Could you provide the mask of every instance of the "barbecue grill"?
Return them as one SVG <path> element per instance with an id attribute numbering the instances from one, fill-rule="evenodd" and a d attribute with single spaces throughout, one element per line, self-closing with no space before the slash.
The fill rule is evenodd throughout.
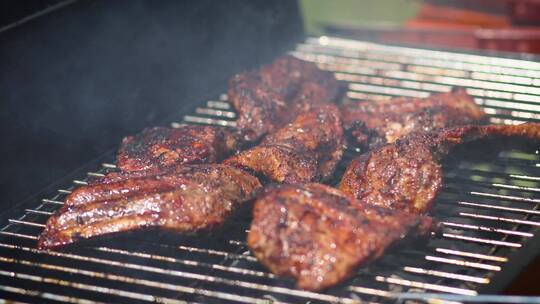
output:
<path id="1" fill-rule="evenodd" d="M 404 243 L 388 251 L 380 260 L 360 269 L 354 278 L 325 292 L 311 292 L 295 289 L 292 281 L 276 277 L 261 266 L 250 253 L 245 242 L 245 231 L 249 226 L 249 215 L 240 214 L 222 230 L 208 235 L 184 236 L 138 233 L 85 243 L 59 251 L 43 251 L 35 249 L 36 240 L 48 217 L 63 204 L 64 199 L 75 187 L 86 184 L 87 177 L 99 176 L 115 168 L 113 153 L 104 155 L 98 164 L 47 198 L 26 203 L 16 216 L 1 220 L 0 241 L 0 297 L 27 302 L 43 302 L 52 301 L 76 303 L 103 302 L 150 302 L 180 303 L 185 301 L 203 303 L 227 302 L 262 303 L 335 302 L 339 303 L 374 302 L 396 302 L 395 294 L 402 292 L 428 292 L 471 295 L 501 291 L 540 250 L 540 155 L 537 147 L 526 144 L 511 147 L 507 146 L 488 153 L 470 153 L 469 148 L 456 152 L 446 163 L 446 188 L 439 196 L 433 213 L 441 225 L 441 231 L 430 236 L 428 240 L 415 240 Z M 323 36 L 308 38 L 290 52 L 297 57 L 315 62 L 322 68 L 335 72 L 336 77 L 348 83 L 348 98 L 353 99 L 381 100 L 397 96 L 425 97 L 431 93 L 449 91 L 452 86 L 464 86 L 488 114 L 492 123 L 513 124 L 528 121 L 540 122 L 540 63 L 516 59 L 384 45 L 344 38 Z M 236 115 L 222 94 L 199 105 L 187 114 L 170 123 L 173 128 L 185 124 L 206 124 L 234 126 Z M 360 151 L 349 146 L 341 169 Z"/>
<path id="2" fill-rule="evenodd" d="M 277 303 L 332 302 L 341 303 L 374 302 L 396 302 L 398 293 L 406 292 L 469 295 L 500 292 L 540 251 L 540 195 L 540 155 L 537 147 L 526 143 L 502 147 L 490 142 L 484 142 L 458 150 L 446 161 L 446 187 L 437 200 L 434 213 L 442 228 L 427 239 L 407 241 L 392 248 L 380 259 L 358 270 L 357 275 L 343 284 L 324 292 L 311 292 L 295 289 L 292 281 L 276 277 L 258 263 L 246 247 L 245 237 L 249 224 L 249 209 L 238 213 L 221 231 L 195 236 L 180 236 L 159 231 L 125 234 L 82 243 L 57 251 L 43 251 L 35 249 L 37 237 L 49 216 L 61 207 L 66 196 L 76 187 L 86 184 L 88 178 L 102 175 L 114 169 L 114 152 L 107 153 L 69 176 L 72 180 L 40 199 L 28 200 L 0 214 L 0 298 L 33 303 L 58 302 L 80 303 L 101 302 L 130 303 L 138 302 L 195 303 Z M 365 99 L 375 102 L 396 96 L 426 97 L 431 93 L 448 91 L 454 86 L 464 86 L 488 114 L 492 123 L 509 124 L 540 120 L 540 64 L 538 58 L 516 59 L 507 54 L 488 55 L 384 45 L 340 37 L 310 37 L 289 50 L 294 56 L 317 63 L 321 68 L 333 71 L 337 78 L 349 84 L 348 98 L 352 100 Z M 227 96 L 223 94 L 194 106 L 188 111 L 179 104 L 179 113 L 165 122 L 175 128 L 185 124 L 206 124 L 234 126 L 236 115 L 227 102 Z M 103 5 L 89 1 L 77 4 L 83 10 L 106 11 Z M 361 150 L 348 147 L 339 171 Z M 262 53 L 260 48 L 246 61 L 271 60 L 269 53 Z M 169 22 L 172 14 L 153 12 L 158 18 Z M 283 29 L 268 31 L 268 41 L 280 35 Z M 251 40 L 244 38 L 237 48 L 249 48 Z M 126 87 L 107 88 L 107 94 L 132 88 Z M 139 13 L 140 2 L 125 13 Z M 230 45 L 230 33 L 220 38 Z M 165 92 L 158 99 L 171 99 Z M 223 7 L 237 2 L 225 0 Z M 189 70 L 189 76 L 202 77 L 194 72 Z M 108 4 L 118 11 L 123 6 Z M 194 44 L 198 41 L 194 34 L 191 38 Z M 197 14 L 185 24 L 196 20 Z M 225 24 L 230 20 L 218 19 Z M 145 23 L 153 24 L 153 18 Z"/>

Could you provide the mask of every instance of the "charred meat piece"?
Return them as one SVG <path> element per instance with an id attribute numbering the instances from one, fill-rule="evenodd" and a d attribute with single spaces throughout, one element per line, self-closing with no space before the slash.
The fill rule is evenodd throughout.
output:
<path id="1" fill-rule="evenodd" d="M 540 141 L 540 124 L 534 123 L 527 123 L 519 125 L 504 125 L 466 126 L 425 133 L 414 133 L 391 144 L 382 147 L 360 156 L 352 161 L 348 167 L 341 181 L 339 188 L 346 193 L 355 197 L 363 204 L 372 205 L 377 205 L 399 210 L 421 213 L 429 211 L 438 192 L 443 184 L 443 175 L 441 161 L 455 146 L 482 138 L 515 137 L 536 141 Z"/>
<path id="2" fill-rule="evenodd" d="M 338 284 L 352 275 L 359 266 L 382 255 L 387 247 L 408 234 L 424 234 L 430 230 L 433 221 L 430 217 L 388 209 L 376 206 L 363 206 L 336 189 L 320 184 L 307 184 L 303 185 L 282 185 L 265 189 L 264 194 L 255 202 L 254 217 L 247 239 L 248 245 L 258 260 L 276 274 L 296 279 L 298 287 L 310 290 L 319 290 Z"/>
<path id="3" fill-rule="evenodd" d="M 236 168 L 217 164 L 205 165 L 190 165 L 172 170 L 165 174 L 106 184 L 84 187 L 69 196 L 65 205 L 54 215 L 50 217 L 38 241 L 38 248 L 51 248 L 75 242 L 80 239 L 86 239 L 116 232 L 137 230 L 149 227 L 156 227 L 181 232 L 193 232 L 221 225 L 238 206 L 251 198 L 254 193 L 261 185 L 256 178 Z"/>
<path id="4" fill-rule="evenodd" d="M 158 127 L 147 129 L 137 135 L 125 137 L 118 152 L 117 161 L 117 167 L 122 171 L 158 170 L 179 164 L 204 163 L 210 163 L 219 161 L 237 149 L 238 143 L 233 133 L 228 128 L 213 126 L 185 126 L 177 129 Z"/>
<path id="5" fill-rule="evenodd" d="M 275 182 L 297 183 L 323 180 L 331 176 L 343 153 L 343 132 L 339 110 L 335 104 L 320 104 L 305 112 L 298 115 L 294 121 L 264 138 L 260 145 L 242 152 L 226 160 L 225 163 L 249 169 Z"/>
<path id="6" fill-rule="evenodd" d="M 335 101 L 340 93 L 340 86 L 331 72 L 322 71 L 313 63 L 306 62 L 291 56 L 283 56 L 270 65 L 266 65 L 257 70 L 249 71 L 236 75 L 229 81 L 228 96 L 229 101 L 238 113 L 237 126 L 240 130 L 244 140 L 253 141 L 260 139 L 263 135 L 276 129 L 289 122 L 300 112 L 308 109 L 314 104 Z"/>
<path id="7" fill-rule="evenodd" d="M 343 106 L 342 110 L 344 125 L 351 146 L 358 146 L 365 149 L 372 149 L 387 143 L 393 143 L 399 138 L 416 131 L 430 132 L 437 129 L 457 126 L 487 123 L 487 116 L 480 107 L 475 104 L 473 99 L 462 87 L 449 93 L 436 94 L 426 98 L 397 98 L 389 100 L 375 102 L 363 101 L 350 103 Z"/>

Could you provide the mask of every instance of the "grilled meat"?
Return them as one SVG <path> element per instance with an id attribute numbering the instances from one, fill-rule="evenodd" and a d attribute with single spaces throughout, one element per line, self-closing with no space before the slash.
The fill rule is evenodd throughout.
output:
<path id="1" fill-rule="evenodd" d="M 351 146 L 358 146 L 365 149 L 372 149 L 387 143 L 393 143 L 399 138 L 416 131 L 428 132 L 443 128 L 475 124 L 482 124 L 487 122 L 487 116 L 480 107 L 475 104 L 473 99 L 462 87 L 449 93 L 436 94 L 426 98 L 397 98 L 385 101 L 372 102 L 363 101 L 346 104 L 342 108 L 344 125 L 348 138 L 351 142 Z"/>
<path id="2" fill-rule="evenodd" d="M 421 213 L 429 211 L 438 192 L 443 184 L 443 174 L 441 164 L 441 160 L 457 145 L 479 139 L 491 137 L 518 137 L 530 140 L 540 141 L 540 124 L 534 123 L 527 123 L 519 125 L 503 125 L 469 126 L 459 127 L 428 133 L 421 132 L 412 134 L 391 144 L 382 147 L 360 156 L 352 161 L 348 167 L 341 181 L 339 188 L 346 193 L 355 197 L 363 204 L 372 205 L 377 205 L 399 210 Z"/>
<path id="3" fill-rule="evenodd" d="M 158 171 L 163 168 L 179 164 L 204 163 L 209 163 L 218 161 L 225 157 L 237 149 L 238 143 L 233 133 L 229 130 L 223 127 L 209 126 L 185 126 L 177 129 L 173 129 L 158 127 L 147 129 L 137 135 L 125 137 L 118 152 L 117 161 L 117 165 L 119 169 L 126 172 L 130 171 L 153 170 Z"/>
<path id="4" fill-rule="evenodd" d="M 300 112 L 309 109 L 314 104 L 335 101 L 340 93 L 340 85 L 335 79 L 332 73 L 320 70 L 315 64 L 303 61 L 291 56 L 283 56 L 270 65 L 266 65 L 257 70 L 245 72 L 235 76 L 229 81 L 228 96 L 229 101 L 238 113 L 237 126 L 243 135 L 244 140 L 253 141 L 260 139 L 263 135 L 276 129 L 289 122 Z"/>
<path id="5" fill-rule="evenodd" d="M 263 175 L 272 181 L 290 183 L 317 181 L 330 177 L 343 153 L 343 132 L 339 110 L 335 104 L 321 104 L 315 106 L 310 110 L 299 114 L 294 121 L 264 138 L 260 145 L 227 159 L 224 163 L 246 168 Z"/>
<path id="6" fill-rule="evenodd" d="M 51 248 L 75 242 L 80 239 L 86 239 L 116 232 L 137 230 L 149 227 L 157 227 L 180 232 L 192 232 L 221 225 L 240 204 L 250 199 L 255 191 L 261 186 L 256 178 L 236 168 L 218 164 L 189 165 L 171 170 L 164 174 L 105 184 L 83 187 L 73 193 L 67 198 L 66 203 L 56 214 L 50 217 L 38 241 L 38 248 Z"/>
<path id="7" fill-rule="evenodd" d="M 357 267 L 382 255 L 386 248 L 409 233 L 423 234 L 430 230 L 432 221 L 430 217 L 373 206 L 365 206 L 358 203 L 338 190 L 321 184 L 308 184 L 304 185 L 283 185 L 267 188 L 262 196 L 255 202 L 254 217 L 247 239 L 248 244 L 255 256 L 274 273 L 296 279 L 298 287 L 310 290 L 320 290 L 336 284 L 351 276 Z"/>

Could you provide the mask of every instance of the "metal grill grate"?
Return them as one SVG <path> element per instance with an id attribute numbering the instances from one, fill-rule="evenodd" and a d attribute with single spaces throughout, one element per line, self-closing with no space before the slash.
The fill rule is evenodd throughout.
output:
<path id="1" fill-rule="evenodd" d="M 245 243 L 245 231 L 249 226 L 249 215 L 239 215 L 233 226 L 209 236 L 173 236 L 159 233 L 149 239 L 147 234 L 133 234 L 73 247 L 59 252 L 35 250 L 36 239 L 48 217 L 62 205 L 65 197 L 73 188 L 86 183 L 86 179 L 74 180 L 72 185 L 50 198 L 29 206 L 21 216 L 8 222 L 0 231 L 0 297 L 28 302 L 66 302 L 77 303 L 100 302 L 149 302 L 180 303 L 185 301 L 206 303 L 221 302 L 257 303 L 327 302 L 354 303 L 359 301 L 376 302 L 394 301 L 392 292 L 440 292 L 474 296 L 494 283 L 538 233 L 540 222 L 540 156 L 538 150 L 525 148 L 520 150 L 507 150 L 480 156 L 459 153 L 448 161 L 445 189 L 438 198 L 434 214 L 441 223 L 443 231 L 426 241 L 411 242 L 389 250 L 382 259 L 359 270 L 355 278 L 324 293 L 297 290 L 291 281 L 278 278 L 263 268 L 249 252 Z M 513 124 L 528 121 L 540 121 L 540 63 L 517 60 L 389 46 L 331 37 L 309 38 L 292 52 L 295 56 L 318 63 L 320 67 L 336 72 L 336 77 L 349 83 L 348 96 L 352 99 L 380 100 L 396 96 L 425 96 L 434 92 L 449 91 L 452 86 L 463 86 L 490 115 L 493 123 Z M 235 115 L 223 95 L 216 100 L 208 101 L 192 115 L 186 115 L 182 123 L 172 123 L 173 128 L 188 123 L 212 124 L 234 126 Z M 99 176 L 114 168 L 113 164 L 105 164 L 96 172 L 89 172 L 87 176 Z M 350 159 L 358 151 L 348 150 L 345 159 Z"/>

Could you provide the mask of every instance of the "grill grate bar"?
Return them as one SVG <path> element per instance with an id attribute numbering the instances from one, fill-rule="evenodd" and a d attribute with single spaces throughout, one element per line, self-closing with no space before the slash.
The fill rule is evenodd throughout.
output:
<path id="1" fill-rule="evenodd" d="M 232 119 L 236 118 L 236 114 L 234 112 L 228 111 L 224 111 L 211 109 L 199 107 L 194 111 L 198 114 L 207 115 L 211 115 L 215 116 L 224 117 Z"/>
<path id="2" fill-rule="evenodd" d="M 140 285 L 150 287 L 169 290 L 177 292 L 201 294 L 222 299 L 235 300 L 236 302 L 251 303 L 267 303 L 266 300 L 243 296 L 238 295 L 232 299 L 230 294 L 201 289 L 197 289 L 182 285 L 174 284 L 170 284 L 144 279 L 140 279 L 107 273 L 85 270 L 74 268 L 34 262 L 26 260 L 21 260 L 5 258 L 0 257 L 0 262 L 16 263 L 27 266 L 39 268 L 47 270 L 53 270 L 65 272 L 72 274 L 82 275 L 93 278 L 97 278 L 120 282 Z M 129 298 L 139 299 L 141 298 L 148 301 L 163 303 L 185 303 L 185 301 L 181 301 L 169 298 L 155 297 L 151 295 L 136 293 L 134 294 L 127 294 Z M 111 294 L 124 296 L 126 292 L 124 291 L 110 290 L 110 292 L 106 292 L 106 289 L 97 289 L 93 288 L 90 290 Z"/>
<path id="3" fill-rule="evenodd" d="M 519 208 L 508 207 L 485 204 L 466 202 L 458 202 L 459 205 L 467 206 L 471 206 L 483 208 L 490 209 L 500 210 L 513 212 L 524 213 L 532 215 L 540 215 L 540 211 L 536 210 L 532 210 Z"/>
<path id="4" fill-rule="evenodd" d="M 540 95 L 540 88 L 528 86 L 494 82 L 449 76 L 428 74 L 423 74 L 421 70 L 414 73 L 404 71 L 404 66 L 391 63 L 354 59 L 346 57 L 340 54 L 332 54 L 316 55 L 300 51 L 291 52 L 292 54 L 304 60 L 315 62 L 320 65 L 321 68 L 335 72 L 341 72 L 356 75 L 368 76 L 362 80 L 369 79 L 369 76 L 382 76 L 388 79 L 393 79 L 397 81 L 407 80 L 412 81 L 431 82 L 441 84 L 463 86 L 477 89 L 476 94 L 481 96 L 507 99 L 511 99 L 512 96 L 507 93 L 519 93 L 517 100 L 534 102 L 539 100 L 536 95 Z M 364 69 L 367 65 L 368 69 Z M 438 88 L 445 88 L 443 86 Z"/>
<path id="5" fill-rule="evenodd" d="M 492 186 L 500 188 L 516 190 L 532 192 L 540 192 L 540 188 L 533 187 L 529 187 L 512 185 L 501 184 L 497 183 L 493 183 Z"/>
<path id="6" fill-rule="evenodd" d="M 509 200 L 522 202 L 535 203 L 537 204 L 540 203 L 540 199 L 528 198 L 514 196 L 506 195 L 502 195 L 489 193 L 485 193 L 473 191 L 471 191 L 470 194 L 473 195 L 485 197 L 496 198 L 505 200 Z"/>
<path id="7" fill-rule="evenodd" d="M 399 285 L 416 288 L 419 288 L 427 290 L 432 290 L 436 291 L 456 294 L 469 295 L 473 296 L 478 294 L 476 291 L 468 289 L 445 286 L 415 281 L 389 277 L 380 276 L 376 276 L 375 279 L 380 282 L 382 282 Z"/>
<path id="8" fill-rule="evenodd" d="M 462 251 L 452 249 L 442 248 L 436 248 L 435 251 L 439 253 L 443 253 L 445 254 L 458 256 L 474 258 L 483 260 L 487 260 L 504 263 L 508 261 L 509 260 L 505 257 L 481 254 L 477 253 L 473 253 Z"/>
<path id="9" fill-rule="evenodd" d="M 372 51 L 373 56 L 380 54 L 383 56 L 388 53 L 400 55 L 407 58 L 421 60 L 427 58 L 433 58 L 443 63 L 453 64 L 460 63 L 458 70 L 465 70 L 470 66 L 474 71 L 483 70 L 482 68 L 493 68 L 487 72 L 504 74 L 504 71 L 512 71 L 514 70 L 518 72 L 517 76 L 527 77 L 531 74 L 540 75 L 540 73 L 534 70 L 540 70 L 540 66 L 538 63 L 529 61 L 476 55 L 419 49 L 384 45 L 354 40 L 323 36 L 318 38 L 308 38 L 304 44 L 324 47 L 328 48 L 333 47 L 338 49 L 338 51 L 353 53 L 355 57 L 361 55 L 361 51 Z M 511 69 L 503 69 L 507 67 Z M 409 64 L 412 62 L 405 62 Z"/>
<path id="10" fill-rule="evenodd" d="M 515 235 L 523 237 L 530 237 L 535 236 L 531 233 L 523 232 L 511 230 L 495 228 L 491 227 L 479 226 L 475 225 L 465 224 L 449 222 L 441 222 L 442 225 L 454 228 L 468 229 L 473 230 L 490 232 L 494 232 L 512 235 Z"/>
<path id="11" fill-rule="evenodd" d="M 177 277 L 199 281 L 224 284 L 224 285 L 241 287 L 254 290 L 289 295 L 317 300 L 341 303 L 357 303 L 354 299 L 340 297 L 318 293 L 281 287 L 230 279 L 184 271 L 166 269 L 152 266 L 141 265 L 132 263 L 120 262 L 108 259 L 104 259 L 79 255 L 75 254 L 40 250 L 22 246 L 17 246 L 8 244 L 0 243 L 0 247 L 22 250 L 27 252 L 38 253 L 89 262 L 135 270 L 166 275 L 173 277 Z"/>
<path id="12" fill-rule="evenodd" d="M 525 180 L 536 181 L 540 181 L 540 177 L 533 176 L 519 175 L 513 174 L 508 175 L 513 178 Z"/>
<path id="13" fill-rule="evenodd" d="M 464 261 L 462 260 L 452 259 L 434 256 L 428 255 L 424 257 L 426 260 L 431 261 L 461 266 L 464 267 L 468 267 L 475 268 L 492 271 L 500 271 L 501 267 L 499 266 L 481 263 Z"/>
<path id="14" fill-rule="evenodd" d="M 194 252 L 203 253 L 211 255 L 215 255 L 222 256 L 226 258 L 241 259 L 243 259 L 256 262 L 258 260 L 254 257 L 249 255 L 235 254 L 222 251 L 192 247 L 182 245 L 177 247 L 178 249 L 190 252 Z"/>
<path id="15" fill-rule="evenodd" d="M 183 264 L 183 265 L 203 267 L 208 268 L 230 272 L 260 277 L 272 278 L 273 279 L 277 277 L 274 274 L 266 272 L 260 271 L 256 271 L 242 268 L 226 266 L 215 264 L 205 263 L 189 260 L 173 258 L 160 255 L 150 254 L 134 251 L 129 251 L 116 249 L 105 247 L 98 247 L 93 249 L 104 252 L 107 252 L 119 254 L 136 257 L 173 263 Z"/>
<path id="16" fill-rule="evenodd" d="M 17 233 L 5 231 L 0 231 L 0 234 L 15 237 L 23 238 L 27 239 L 36 240 L 39 238 L 36 236 L 29 235 Z"/>
<path id="17" fill-rule="evenodd" d="M 143 294 L 105 287 L 98 286 L 89 284 L 77 283 L 69 281 L 35 275 L 27 274 L 20 272 L 11 272 L 0 270 L 0 276 L 5 276 L 25 280 L 42 283 L 57 285 L 65 287 L 69 287 L 78 289 L 106 294 L 112 294 L 124 297 L 138 300 L 142 300 L 150 302 L 157 302 L 155 301 L 170 303 L 186 303 L 181 301 Z M 5 262 L 3 258 L 0 258 L 0 262 Z"/>
<path id="18" fill-rule="evenodd" d="M 487 284 L 491 281 L 487 278 L 484 278 L 458 274 L 433 270 L 428 270 L 416 267 L 405 266 L 407 267 L 402 268 L 406 271 L 418 274 L 429 275 L 450 279 L 476 283 L 483 284 Z"/>
<path id="19" fill-rule="evenodd" d="M 25 221 L 13 219 L 8 219 L 9 222 L 13 224 L 18 224 L 31 226 L 36 227 L 44 228 L 45 226 L 45 224 L 43 224 L 32 222 Z"/>
<path id="20" fill-rule="evenodd" d="M 0 247 L 4 247 L 15 248 L 37 253 L 44 253 L 62 257 L 80 259 L 87 262 L 105 263 L 106 265 L 125 267 L 123 263 L 102 259 L 88 257 L 70 254 L 63 254 L 49 251 L 45 251 L 12 245 L 0 243 Z M 155 259 L 159 258 L 159 256 L 142 253 L 122 251 L 115 249 L 111 249 L 104 247 L 102 247 L 97 250 L 125 254 L 134 256 Z M 462 266 L 472 267 L 495 270 L 498 266 L 489 265 L 464 261 L 459 261 Z M 8 235 L 32 239 L 37 239 L 37 237 L 28 235 L 5 233 Z M 161 260 L 166 260 L 167 262 L 180 261 L 177 259 L 164 257 L 160 257 Z M 137 269 L 138 264 L 128 264 L 129 268 L 135 267 Z M 230 270 L 230 268 L 222 268 L 217 265 L 220 270 Z M 268 291 L 273 291 L 272 287 L 267 285 Z M 283 291 L 283 288 L 278 288 L 277 291 Z M 234 270 L 234 272 L 240 272 L 243 270 Z M 163 271 L 167 272 L 166 269 L 160 269 Z M 237 242 L 239 244 L 243 244 L 243 242 Z M 249 285 L 251 283 L 244 282 Z M 193 251 L 190 248 L 189 251 Z M 151 270 L 154 270 L 152 266 Z M 254 285 L 260 285 L 259 283 Z M 145 270 L 143 265 L 143 270 Z"/>
<path id="21" fill-rule="evenodd" d="M 40 210 L 30 209 L 25 209 L 26 212 L 38 214 L 45 215 L 49 216 L 53 214 L 55 212 L 49 212 Z"/>
<path id="22" fill-rule="evenodd" d="M 518 248 L 522 247 L 522 244 L 518 243 L 502 241 L 495 240 L 476 237 L 467 236 L 448 233 L 443 233 L 442 236 L 446 238 L 456 239 L 473 242 L 500 246 L 504 246 Z"/>
<path id="23" fill-rule="evenodd" d="M 513 219 L 509 218 L 492 216 L 486 215 L 477 214 L 473 214 L 465 212 L 459 212 L 459 215 L 462 216 L 480 219 L 492 220 L 497 221 L 512 223 L 524 225 L 539 226 L 540 226 L 540 222 L 531 221 L 527 220 Z"/>
<path id="24" fill-rule="evenodd" d="M 206 102 L 207 107 L 212 108 L 218 109 L 227 110 L 231 108 L 230 104 L 228 102 L 218 101 L 207 101 L 207 104 Z"/>
<path id="25" fill-rule="evenodd" d="M 183 119 L 187 122 L 202 124 L 217 125 L 225 126 L 236 127 L 236 122 L 234 121 L 225 120 L 208 118 L 199 117 L 197 116 L 185 115 Z"/>
<path id="26" fill-rule="evenodd" d="M 48 199 L 42 199 L 42 202 L 45 203 L 55 204 L 62 205 L 64 204 L 64 202 L 56 200 Z"/>
<path id="27" fill-rule="evenodd" d="M 14 287 L 5 285 L 0 285 L 0 290 L 3 291 L 18 294 L 25 296 L 40 297 L 44 299 L 52 300 L 61 302 L 81 304 L 97 304 L 102 302 L 93 301 L 74 297 L 67 296 L 46 292 L 42 292 L 40 291 L 23 288 Z"/>

